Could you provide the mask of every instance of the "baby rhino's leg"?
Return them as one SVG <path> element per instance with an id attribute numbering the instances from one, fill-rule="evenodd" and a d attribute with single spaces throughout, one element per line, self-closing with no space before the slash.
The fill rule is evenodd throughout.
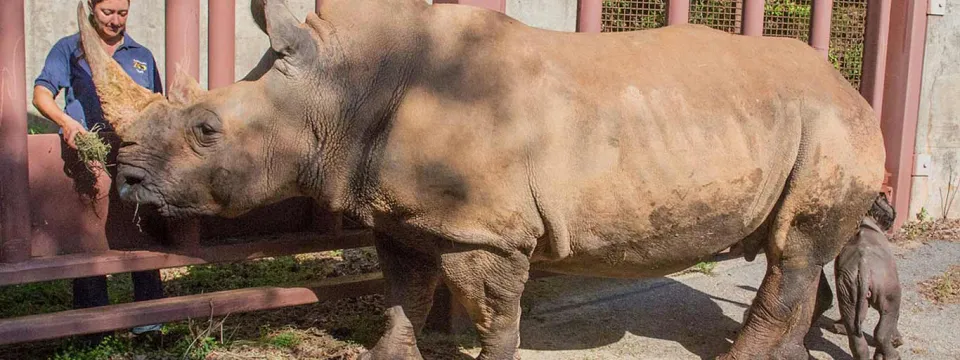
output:
<path id="1" fill-rule="evenodd" d="M 874 356 L 874 360 L 896 360 L 900 359 L 899 352 L 895 349 L 902 344 L 902 338 L 898 330 L 897 325 L 899 316 L 900 298 L 900 292 L 898 287 L 892 294 L 880 294 L 877 305 L 880 318 L 877 326 L 875 329 L 874 336 L 877 342 L 877 349 Z"/>

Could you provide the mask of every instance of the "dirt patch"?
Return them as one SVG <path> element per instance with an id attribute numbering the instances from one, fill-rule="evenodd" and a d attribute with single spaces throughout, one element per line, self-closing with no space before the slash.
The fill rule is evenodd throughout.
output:
<path id="1" fill-rule="evenodd" d="M 924 281 L 918 284 L 919 291 L 923 296 L 937 304 L 955 304 L 960 303 L 960 265 L 953 265 L 942 275 Z"/>
<path id="2" fill-rule="evenodd" d="M 891 242 L 896 243 L 901 243 L 913 241 L 941 240 L 943 241 L 960 242 L 960 219 L 941 219 L 935 220 L 916 221 L 904 224 L 899 232 L 890 237 Z"/>

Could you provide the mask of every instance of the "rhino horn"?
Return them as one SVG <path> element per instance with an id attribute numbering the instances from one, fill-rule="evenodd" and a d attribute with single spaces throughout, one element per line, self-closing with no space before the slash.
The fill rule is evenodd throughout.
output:
<path id="1" fill-rule="evenodd" d="M 176 74 L 173 80 L 169 85 L 168 90 L 168 98 L 173 104 L 184 105 L 189 104 L 195 101 L 206 92 L 195 79 L 184 71 L 182 66 L 178 63 L 176 66 Z"/>
<path id="2" fill-rule="evenodd" d="M 78 10 L 77 14 L 83 53 L 90 67 L 97 95 L 100 99 L 102 111 L 105 120 L 111 124 L 117 134 L 122 137 L 131 124 L 146 107 L 155 102 L 164 100 L 163 96 L 152 92 L 134 82 L 112 57 L 100 46 L 99 36 L 91 23 L 92 19 L 88 17 L 82 0 L 78 5 Z"/>

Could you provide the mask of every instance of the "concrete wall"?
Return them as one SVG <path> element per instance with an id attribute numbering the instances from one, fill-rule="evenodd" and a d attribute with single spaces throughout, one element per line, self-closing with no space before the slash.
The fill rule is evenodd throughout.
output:
<path id="1" fill-rule="evenodd" d="M 26 87 L 28 103 L 32 98 L 33 82 L 42 69 L 44 60 L 53 44 L 61 38 L 77 32 L 76 5 L 78 0 L 65 2 L 61 0 L 25 0 Z M 128 23 L 128 31 L 133 38 L 153 51 L 162 77 L 165 78 L 165 59 L 164 55 L 165 35 L 165 2 L 158 0 L 132 0 Z M 577 0 L 508 0 L 506 13 L 532 26 L 561 31 L 576 31 Z M 258 62 L 262 54 L 269 46 L 269 40 L 255 25 L 249 10 L 250 0 L 236 0 L 236 78 L 241 78 Z M 198 0 L 201 6 L 200 21 L 200 84 L 207 86 L 207 0 Z M 307 13 L 314 10 L 315 0 L 287 0 L 297 19 L 304 19 Z M 31 121 L 45 122 L 33 106 L 28 104 Z M 62 95 L 57 99 L 62 108 Z M 430 4 L 433 0 L 424 0 Z"/>
<path id="2" fill-rule="evenodd" d="M 528 25 L 551 30 L 562 31 L 576 31 L 577 21 L 577 0 L 508 0 L 506 6 L 506 13 L 511 16 L 516 18 Z"/>
<path id="3" fill-rule="evenodd" d="M 946 207 L 946 199 L 949 185 L 951 193 L 960 191 L 960 0 L 947 0 L 946 14 L 942 16 L 928 16 L 921 97 L 915 152 L 921 166 L 927 156 L 930 160 L 930 167 L 924 171 L 914 175 L 913 180 L 909 220 L 916 219 L 915 215 L 924 208 L 931 216 L 940 217 Z M 956 199 L 949 208 L 948 217 L 953 218 L 960 217 L 960 199 Z"/>

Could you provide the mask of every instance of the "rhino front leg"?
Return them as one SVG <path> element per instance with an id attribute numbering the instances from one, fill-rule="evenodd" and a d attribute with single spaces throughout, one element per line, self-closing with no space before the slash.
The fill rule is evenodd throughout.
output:
<path id="1" fill-rule="evenodd" d="M 386 288 L 385 300 L 387 323 L 387 329 L 373 349 L 361 355 L 361 359 L 422 359 L 415 339 L 423 328 L 433 302 L 433 295 L 440 278 L 439 266 L 437 258 L 406 246 L 402 243 L 382 233 L 375 233 L 375 243 L 382 272 L 385 278 Z"/>
<path id="2" fill-rule="evenodd" d="M 825 271 L 821 270 L 818 288 L 816 305 L 811 324 L 816 325 L 820 320 L 825 312 L 833 306 L 834 296 L 832 289 L 830 287 Z"/>
<path id="3" fill-rule="evenodd" d="M 447 284 L 453 294 L 465 307 L 477 329 L 482 349 L 477 360 L 508 360 L 519 359 L 518 347 L 519 347 L 520 300 L 529 272 L 529 259 L 518 251 L 503 252 L 493 249 L 473 248 L 449 252 L 442 255 L 441 266 Z"/>

